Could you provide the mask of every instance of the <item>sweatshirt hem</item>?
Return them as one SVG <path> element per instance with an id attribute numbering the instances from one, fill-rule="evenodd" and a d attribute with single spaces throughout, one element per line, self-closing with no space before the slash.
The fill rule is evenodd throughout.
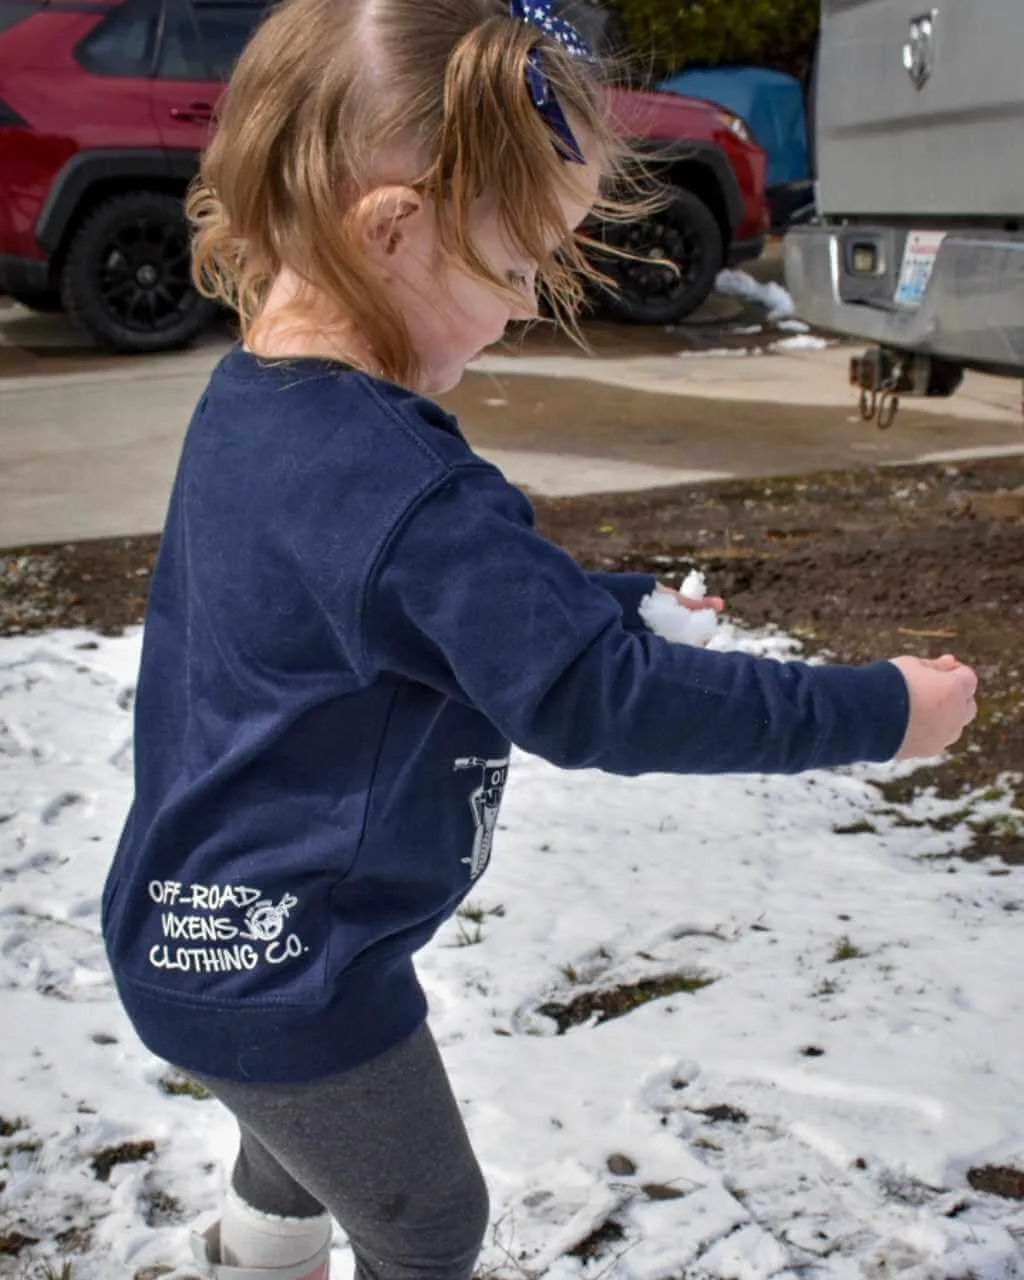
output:
<path id="1" fill-rule="evenodd" d="M 324 1005 L 284 1005 L 270 1006 L 207 1004 L 136 982 L 122 974 L 117 976 L 119 995 L 138 1036 L 149 1051 L 180 1069 L 216 1078 L 269 1084 L 308 1081 L 354 1069 L 386 1052 L 414 1033 L 426 1019 L 427 1001 L 410 962 L 388 970 L 373 972 L 364 967 L 358 971 L 358 988 Z"/>

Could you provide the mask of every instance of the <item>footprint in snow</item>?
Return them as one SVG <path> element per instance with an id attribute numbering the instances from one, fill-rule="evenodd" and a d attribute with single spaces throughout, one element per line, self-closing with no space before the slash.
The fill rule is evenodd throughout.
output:
<path id="1" fill-rule="evenodd" d="M 41 813 L 41 820 L 44 825 L 51 825 L 57 822 L 65 813 L 68 809 L 77 808 L 87 803 L 86 797 L 80 793 L 72 791 L 66 791 L 60 793 L 45 805 Z"/>
<path id="2" fill-rule="evenodd" d="M 822 1144 L 817 1127 L 751 1106 L 751 1086 L 742 1086 L 742 1107 L 729 1096 L 738 1086 L 736 1081 L 717 1080 L 693 1063 L 681 1062 L 652 1076 L 641 1092 L 641 1107 L 657 1114 L 660 1127 L 676 1134 L 689 1152 L 717 1174 L 739 1199 L 754 1221 L 790 1250 L 790 1266 L 818 1268 L 824 1259 L 864 1259 L 865 1272 L 879 1279 L 900 1270 L 902 1253 L 897 1244 L 903 1233 L 927 1229 L 926 1234 L 946 1233 L 951 1220 L 964 1211 L 964 1195 L 924 1184 L 906 1174 L 888 1169 L 881 1160 L 845 1159 L 840 1148 Z M 999 1273 L 1024 1279 L 1024 1267 L 1018 1272 Z M 936 1280 L 948 1273 L 927 1271 Z M 972 1274 L 970 1267 L 953 1275 Z M 969 1205 L 964 1225 L 970 1225 Z"/>
<path id="3" fill-rule="evenodd" d="M 18 863 L 6 866 L 0 872 L 0 879 L 8 882 L 16 880 L 22 876 L 34 872 L 49 872 L 52 868 L 65 865 L 70 859 L 51 850 L 39 850 Z"/>

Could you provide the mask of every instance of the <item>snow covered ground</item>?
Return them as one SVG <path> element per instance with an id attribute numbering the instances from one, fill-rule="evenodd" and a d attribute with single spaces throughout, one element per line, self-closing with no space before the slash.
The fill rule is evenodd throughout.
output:
<path id="1" fill-rule="evenodd" d="M 1022 872 L 940 859 L 969 839 L 954 805 L 929 798 L 899 812 L 887 807 L 871 781 L 891 774 L 878 768 L 793 779 L 615 779 L 588 773 L 564 774 L 522 755 L 515 762 L 492 866 L 476 897 L 421 959 L 434 1023 L 493 1193 L 493 1233 L 480 1267 L 490 1277 L 761 1280 L 772 1276 L 926 1280 L 1005 1280 L 1024 1276 L 1024 1203 L 972 1190 L 977 1166 L 1024 1167 Z M 130 792 L 130 713 L 139 639 L 64 633 L 0 640 L 0 1276 L 37 1276 L 43 1259 L 75 1257 L 74 1280 L 150 1277 L 185 1258 L 188 1219 L 214 1206 L 233 1144 L 231 1125 L 215 1103 L 189 1096 L 174 1073 L 141 1050 L 114 999 L 98 934 L 99 890 Z M 723 625 L 721 640 L 785 654 L 784 639 L 742 637 Z M 975 812 L 998 816 L 1007 807 L 996 789 L 975 800 Z M 349 1275 L 349 1256 L 339 1239 L 338 1274 Z M 911 822 L 945 816 L 944 831 Z"/>

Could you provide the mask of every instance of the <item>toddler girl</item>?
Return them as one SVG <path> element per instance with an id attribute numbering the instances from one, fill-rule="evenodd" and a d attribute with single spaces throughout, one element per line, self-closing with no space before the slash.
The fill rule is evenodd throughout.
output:
<path id="1" fill-rule="evenodd" d="M 203 1082 L 238 1119 L 240 1149 L 220 1216 L 194 1237 L 197 1267 L 216 1280 L 326 1280 L 333 1217 L 350 1236 L 360 1280 L 469 1280 L 488 1219 L 487 1193 L 432 1037 L 412 959 L 486 871 L 512 743 L 559 765 L 618 773 L 785 772 L 940 752 L 974 715 L 975 676 L 953 659 L 884 661 L 861 669 L 773 662 L 670 643 L 645 629 L 638 606 L 657 584 L 645 575 L 588 575 L 533 530 L 530 505 L 429 397 L 453 387 L 472 358 L 517 319 L 535 316 L 538 287 L 561 322 L 570 325 L 589 268 L 576 230 L 588 215 L 621 216 L 620 146 L 607 119 L 595 64 L 577 33 L 537 0 L 285 0 L 257 33 L 234 73 L 192 203 L 197 281 L 239 311 L 244 341 L 223 359 L 198 403 L 186 438 L 151 592 L 137 701 L 135 797 L 104 893 L 104 933 L 122 1001 L 147 1047 Z"/>

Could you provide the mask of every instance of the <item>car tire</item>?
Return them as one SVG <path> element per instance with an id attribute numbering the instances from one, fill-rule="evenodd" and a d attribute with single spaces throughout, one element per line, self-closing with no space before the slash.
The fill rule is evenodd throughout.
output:
<path id="1" fill-rule="evenodd" d="M 29 309 L 42 314 L 57 314 L 64 310 L 63 304 L 58 291 L 52 290 L 38 290 L 22 289 L 10 292 L 8 296 L 25 308 Z"/>
<path id="2" fill-rule="evenodd" d="M 139 190 L 115 195 L 95 207 L 75 230 L 65 256 L 61 279 L 61 295 L 67 315 L 102 346 L 119 352 L 142 353 L 174 349 L 188 345 L 207 327 L 217 312 L 216 304 L 200 296 L 192 286 L 189 259 L 189 230 L 181 200 L 163 192 Z"/>
<path id="3" fill-rule="evenodd" d="M 707 298 L 724 263 L 723 233 L 713 213 L 701 199 L 689 191 L 673 188 L 666 206 L 646 219 L 621 225 L 605 224 L 599 229 L 599 240 L 630 255 L 624 258 L 596 251 L 593 263 L 613 281 L 613 286 L 601 290 L 602 302 L 614 317 L 633 323 L 671 324 L 690 316 Z M 658 264 L 667 260 L 676 264 L 678 275 Z"/>

